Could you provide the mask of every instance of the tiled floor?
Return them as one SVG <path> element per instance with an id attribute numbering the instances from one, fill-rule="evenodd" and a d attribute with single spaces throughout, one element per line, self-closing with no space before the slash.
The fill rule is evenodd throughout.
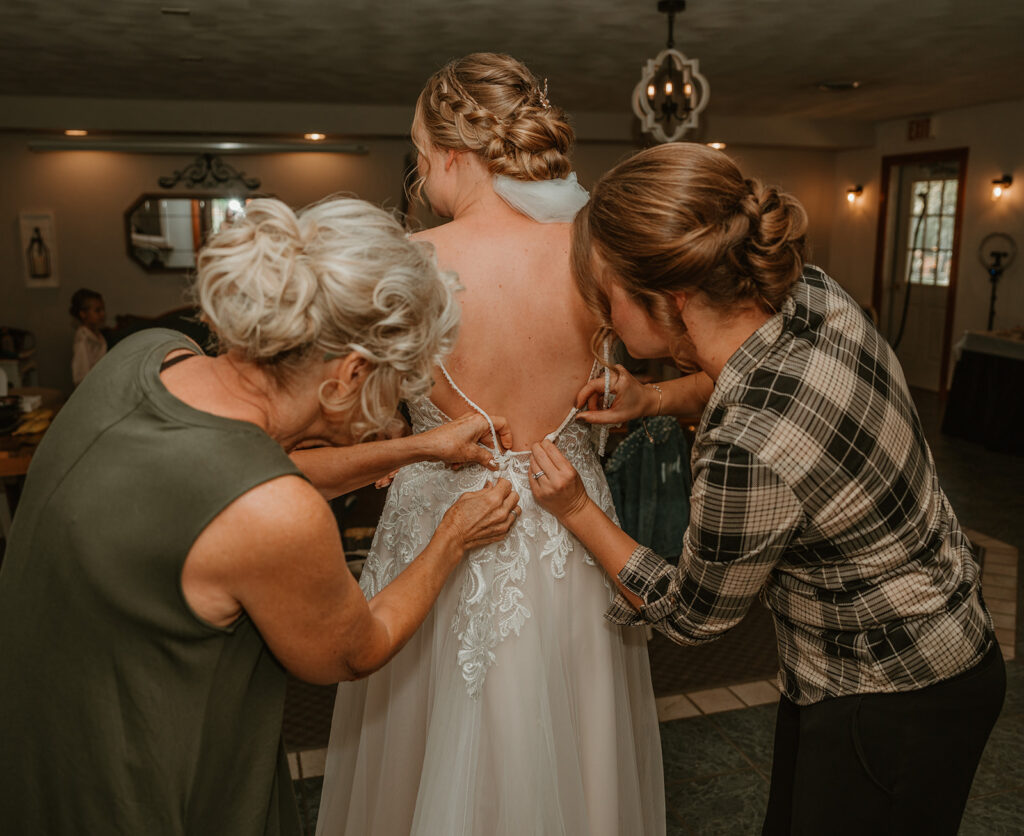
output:
<path id="1" fill-rule="evenodd" d="M 1007 661 L 1008 688 L 1006 702 L 979 767 L 960 833 L 966 836 L 1024 833 L 1024 661 L 1017 661 L 1022 651 L 1020 616 L 1023 612 L 1020 557 L 1024 544 L 1024 460 L 990 453 L 979 446 L 941 436 L 938 431 L 941 412 L 936 396 L 914 392 L 945 491 L 964 526 L 971 529 L 971 538 L 984 548 L 983 587 Z M 758 834 L 767 800 L 777 693 L 774 681 L 759 670 L 755 677 L 738 675 L 718 687 L 702 688 L 658 696 L 665 767 L 668 834 Z M 292 756 L 296 792 L 310 835 L 316 823 L 324 755 L 321 744 Z M 719 660 L 712 677 L 743 670 L 750 660 L 730 666 Z M 314 729 L 301 730 L 301 722 L 296 728 L 311 741 L 322 735 Z M 763 652 L 752 663 L 763 663 Z"/>
<path id="2" fill-rule="evenodd" d="M 668 834 L 724 834 L 758 834 L 766 805 L 770 774 L 775 713 L 774 703 L 701 715 L 685 697 L 679 697 L 689 714 L 681 714 L 661 724 L 665 771 Z M 964 836 L 1009 836 L 1024 831 L 1024 663 L 1013 661 L 1007 663 L 1008 685 L 1006 704 L 982 758 L 960 832 Z M 313 770 L 313 776 L 295 781 L 296 794 L 310 834 L 314 831 L 322 780 L 322 752 L 304 752 L 301 760 Z M 664 706 L 673 698 L 661 698 Z"/>
<path id="3" fill-rule="evenodd" d="M 746 617 L 727 634 L 717 642 L 691 647 L 678 646 L 656 631 L 648 644 L 654 692 L 657 697 L 723 686 L 742 681 L 773 678 L 778 670 L 778 661 L 775 636 L 770 613 L 759 601 L 755 601 Z"/>
<path id="4" fill-rule="evenodd" d="M 669 834 L 757 834 L 767 802 L 775 715 L 775 705 L 766 705 L 666 722 L 662 724 Z M 960 833 L 964 836 L 991 836 L 1024 833 L 1024 664 L 1014 661 L 1007 662 L 1008 690 L 1004 710 L 991 737 L 975 779 Z"/>

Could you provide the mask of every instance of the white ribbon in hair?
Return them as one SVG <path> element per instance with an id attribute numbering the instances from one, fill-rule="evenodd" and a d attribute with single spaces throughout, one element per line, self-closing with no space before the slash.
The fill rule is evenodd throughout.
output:
<path id="1" fill-rule="evenodd" d="M 493 179 L 493 189 L 509 206 L 536 221 L 543 223 L 570 223 L 577 213 L 589 200 L 589 194 L 578 182 L 574 171 L 565 178 L 540 181 L 523 181 L 503 175 L 495 175 Z"/>

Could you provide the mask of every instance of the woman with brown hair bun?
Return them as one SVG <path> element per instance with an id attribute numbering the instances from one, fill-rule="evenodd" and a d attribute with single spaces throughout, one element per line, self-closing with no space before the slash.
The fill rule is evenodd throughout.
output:
<path id="1" fill-rule="evenodd" d="M 357 687 L 339 686 L 325 773 L 317 833 L 521 836 L 525 834 L 663 834 L 666 827 L 659 731 L 643 630 L 602 622 L 601 615 L 614 598 L 611 584 L 576 538 L 531 500 L 528 444 L 546 437 L 576 467 L 599 507 L 611 513 L 611 498 L 596 452 L 599 434 L 570 418 L 575 392 L 597 371 L 589 343 L 597 324 L 575 289 L 569 264 L 570 222 L 587 197 L 576 182 L 567 155 L 574 137 L 563 113 L 549 101 L 545 85 L 516 60 L 505 55 L 477 54 L 449 63 L 430 78 L 417 103 L 411 137 L 419 150 L 420 185 L 435 212 L 453 220 L 414 237 L 434 244 L 441 266 L 457 271 L 463 285 L 461 330 L 453 354 L 437 369 L 435 390 L 409 404 L 416 433 L 445 423 L 449 416 L 501 414 L 509 421 L 513 452 L 494 451 L 500 472 L 524 498 L 523 513 L 505 547 L 476 549 L 442 593 L 439 607 L 386 672 Z M 466 467 L 455 473 L 429 464 L 403 468 L 392 486 L 360 584 L 369 597 L 405 570 L 409 558 L 456 495 L 487 478 L 482 467 Z"/>
<path id="2" fill-rule="evenodd" d="M 614 624 L 651 624 L 679 644 L 699 644 L 719 637 L 738 623 L 758 595 L 773 611 L 782 668 L 771 789 L 764 834 L 956 833 L 978 761 L 1005 693 L 1005 668 L 979 588 L 979 566 L 939 483 L 911 396 L 893 352 L 851 298 L 819 268 L 804 264 L 806 215 L 794 197 L 744 177 L 728 156 L 697 144 L 671 144 L 640 152 L 602 177 L 574 224 L 573 267 L 584 296 L 635 357 L 667 357 L 705 372 L 715 384 L 694 441 L 692 506 L 678 569 L 630 539 L 593 504 L 568 460 L 545 441 L 534 445 L 531 469 L 546 474 L 532 484 L 535 498 L 579 538 L 617 583 L 619 596 L 607 615 Z M 682 411 L 677 383 L 643 386 L 619 367 L 612 388 L 618 397 L 611 408 L 582 414 L 594 424 Z M 592 399 L 599 388 L 589 384 L 579 393 L 578 404 Z"/>

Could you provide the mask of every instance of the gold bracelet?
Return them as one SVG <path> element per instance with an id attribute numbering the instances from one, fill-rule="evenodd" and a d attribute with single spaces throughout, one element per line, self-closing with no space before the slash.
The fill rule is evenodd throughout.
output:
<path id="1" fill-rule="evenodd" d="M 660 411 L 662 406 L 663 396 L 663 389 L 657 384 L 646 384 L 657 391 L 659 395 L 659 400 L 657 409 L 654 417 L 660 416 Z M 647 426 L 646 421 L 646 415 L 642 419 L 642 425 L 645 433 L 650 443 L 654 444 L 654 439 Z"/>

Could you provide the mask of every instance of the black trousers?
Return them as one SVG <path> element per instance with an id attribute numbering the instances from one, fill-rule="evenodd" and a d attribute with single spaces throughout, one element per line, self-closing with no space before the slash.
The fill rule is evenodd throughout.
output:
<path id="1" fill-rule="evenodd" d="M 928 834 L 934 836 L 957 833 L 973 778 L 987 739 L 1002 707 L 1006 686 L 1006 671 L 997 642 L 977 666 L 960 675 L 920 690 L 889 694 L 869 694 L 827 699 L 809 706 L 799 706 L 783 697 L 779 703 L 769 803 L 762 833 L 772 836 L 842 836 L 846 834 Z"/>

